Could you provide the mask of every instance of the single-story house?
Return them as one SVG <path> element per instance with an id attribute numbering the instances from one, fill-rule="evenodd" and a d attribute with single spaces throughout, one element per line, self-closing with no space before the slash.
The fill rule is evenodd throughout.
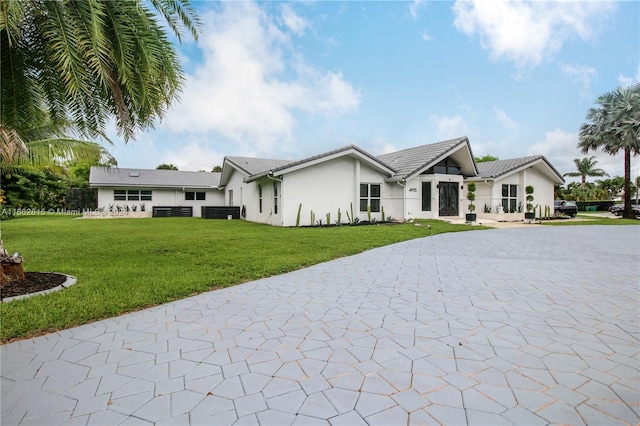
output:
<path id="1" fill-rule="evenodd" d="M 477 187 L 475 204 L 480 212 L 488 210 L 495 213 L 502 211 L 506 213 L 519 213 L 526 209 L 526 198 L 525 187 L 530 186 L 534 188 L 532 205 L 544 207 L 548 205 L 553 214 L 554 185 L 565 183 L 560 174 L 544 156 L 538 155 L 490 162 L 478 163 L 478 176 L 467 178 L 469 182 L 476 182 Z"/>
<path id="2" fill-rule="evenodd" d="M 167 170 L 134 169 L 110 167 L 94 167 L 90 171 L 90 187 L 97 188 L 98 196 L 98 209 L 122 212 L 125 208 L 128 212 L 146 213 L 149 217 L 155 208 L 172 207 L 183 215 L 200 217 L 201 206 L 214 205 L 223 205 L 224 196 L 218 188 L 221 173 L 213 173 Z"/>
<path id="3" fill-rule="evenodd" d="M 503 205 L 517 209 L 525 204 L 525 186 L 532 185 L 535 189 L 535 204 L 553 207 L 554 185 L 564 183 L 563 178 L 543 156 L 538 156 L 476 164 L 467 137 L 420 146 L 378 156 L 371 155 L 357 146 L 351 145 L 298 161 L 225 156 L 221 173 L 142 170 L 92 167 L 90 185 L 98 190 L 98 205 L 104 208 L 117 203 L 142 202 L 143 190 L 148 206 L 193 207 L 193 216 L 201 216 L 198 207 L 234 207 L 245 220 L 281 226 L 309 225 L 320 220 L 325 223 L 328 215 L 331 221 L 369 220 L 427 218 L 464 218 L 468 203 L 464 189 L 465 183 L 473 181 L 477 186 L 475 205 L 482 211 L 484 203 L 488 206 Z"/>

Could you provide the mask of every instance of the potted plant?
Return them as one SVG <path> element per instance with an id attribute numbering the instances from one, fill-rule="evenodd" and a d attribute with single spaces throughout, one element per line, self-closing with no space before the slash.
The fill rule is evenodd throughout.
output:
<path id="1" fill-rule="evenodd" d="M 525 219 L 530 221 L 535 219 L 535 207 L 533 203 L 534 198 L 532 194 L 534 193 L 534 187 L 530 185 L 525 187 L 526 197 L 526 208 Z"/>
<path id="2" fill-rule="evenodd" d="M 466 214 L 466 222 L 475 222 L 477 217 L 477 216 L 474 212 L 476 207 L 473 203 L 475 199 L 476 184 L 474 182 L 470 182 L 467 186 L 467 194 L 466 199 L 470 202 L 468 206 L 469 213 Z"/>

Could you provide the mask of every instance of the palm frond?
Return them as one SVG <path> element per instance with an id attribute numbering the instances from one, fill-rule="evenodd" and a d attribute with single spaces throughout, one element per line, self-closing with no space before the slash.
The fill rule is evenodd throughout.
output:
<path id="1" fill-rule="evenodd" d="M 2 51 L 0 90 L 2 95 L 0 125 L 20 132 L 33 127 L 33 115 L 43 111 L 46 117 L 54 123 L 61 123 L 66 119 L 72 121 L 82 135 L 93 139 L 103 131 L 109 118 L 114 116 L 119 133 L 127 141 L 135 138 L 136 132 L 153 126 L 154 121 L 164 116 L 170 104 L 177 99 L 183 82 L 181 69 L 177 54 L 160 23 L 148 5 L 141 0 L 102 1 L 98 0 L 0 0 L 0 47 Z M 196 39 L 199 22 L 189 0 L 152 0 L 151 4 L 166 21 L 179 40 L 185 27 Z"/>

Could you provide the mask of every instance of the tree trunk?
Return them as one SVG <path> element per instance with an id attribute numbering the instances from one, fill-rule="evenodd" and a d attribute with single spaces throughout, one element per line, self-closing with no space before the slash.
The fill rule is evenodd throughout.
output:
<path id="1" fill-rule="evenodd" d="M 9 257 L 3 246 L 2 240 L 0 240 L 0 288 L 4 287 L 7 284 L 12 281 L 21 280 L 25 278 L 23 266 L 23 258 L 18 255 Z"/>
<path id="2" fill-rule="evenodd" d="M 624 207 L 623 218 L 631 219 L 635 219 L 635 215 L 633 212 L 631 204 L 631 186 L 630 188 L 631 180 L 631 149 L 627 147 L 625 150 L 625 173 L 624 194 L 625 192 L 624 201 Z"/>
<path id="3" fill-rule="evenodd" d="M 19 262 L 15 262 L 8 260 L 4 259 L 0 261 L 0 288 L 11 282 L 25 279 L 25 276 L 21 257 Z"/>

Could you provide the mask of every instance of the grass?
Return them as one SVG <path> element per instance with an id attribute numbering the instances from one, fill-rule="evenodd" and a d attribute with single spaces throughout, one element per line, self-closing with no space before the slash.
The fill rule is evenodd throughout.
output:
<path id="1" fill-rule="evenodd" d="M 578 219 L 584 219 L 582 220 L 572 220 L 542 221 L 541 224 L 552 226 L 564 226 L 587 225 L 640 225 L 640 220 L 636 219 L 632 219 L 612 218 L 604 216 L 598 217 L 598 215 L 592 213 L 588 214 L 580 214 L 576 215 Z"/>
<path id="2" fill-rule="evenodd" d="M 432 228 L 407 224 L 351 227 L 313 228 L 279 228 L 243 221 L 209 220 L 189 218 L 86 220 L 62 216 L 19 217 L 2 223 L 2 238 L 9 253 L 19 251 L 25 259 L 25 271 L 66 273 L 78 277 L 77 284 L 63 291 L 0 304 L 0 341 L 6 342 L 16 339 L 35 336 L 157 305 L 200 293 L 286 272 L 393 243 L 441 233 L 469 230 L 468 225 L 455 225 L 440 221 L 420 221 Z"/>

